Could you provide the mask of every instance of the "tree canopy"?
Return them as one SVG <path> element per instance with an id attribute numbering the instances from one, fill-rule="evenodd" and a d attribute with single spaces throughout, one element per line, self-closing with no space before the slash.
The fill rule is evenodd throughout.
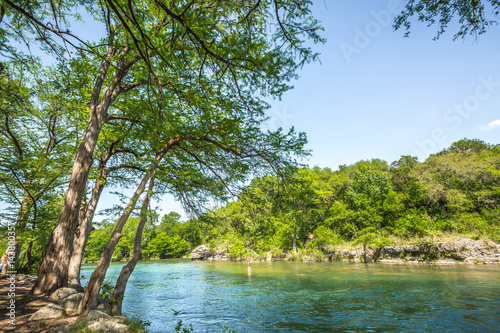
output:
<path id="1" fill-rule="evenodd" d="M 403 27 L 406 31 L 405 36 L 410 35 L 410 29 L 412 24 L 411 19 L 414 17 L 430 26 L 437 24 L 438 30 L 435 39 L 438 39 L 446 31 L 450 24 L 457 22 L 460 26 L 457 32 L 454 33 L 454 39 L 470 36 L 475 38 L 485 33 L 493 26 L 498 25 L 498 16 L 500 9 L 500 2 L 496 0 L 474 0 L 470 1 L 456 0 L 445 1 L 441 0 L 432 0 L 424 1 L 408 0 L 402 13 L 396 17 L 394 28 L 397 30 Z"/>

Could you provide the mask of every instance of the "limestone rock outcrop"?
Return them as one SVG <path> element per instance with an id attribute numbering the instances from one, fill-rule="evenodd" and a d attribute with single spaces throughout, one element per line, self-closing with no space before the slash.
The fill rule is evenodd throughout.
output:
<path id="1" fill-rule="evenodd" d="M 211 255 L 210 249 L 208 246 L 204 245 L 200 245 L 192 251 L 191 256 L 191 260 L 204 260 L 208 259 Z"/>

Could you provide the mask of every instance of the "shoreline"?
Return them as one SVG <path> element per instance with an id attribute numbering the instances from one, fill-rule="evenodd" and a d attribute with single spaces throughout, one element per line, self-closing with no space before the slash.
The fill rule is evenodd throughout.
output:
<path id="1" fill-rule="evenodd" d="M 500 264 L 500 244 L 484 240 L 475 240 L 467 238 L 457 238 L 450 241 L 438 242 L 423 242 L 417 245 L 386 246 L 374 249 L 370 248 L 341 248 L 323 252 L 318 250 L 313 252 L 301 251 L 295 254 L 291 253 L 276 256 L 269 252 L 264 255 L 259 255 L 254 252 L 247 257 L 242 256 L 238 258 L 231 257 L 228 249 L 222 250 L 218 249 L 212 250 L 207 245 L 202 245 L 193 250 L 190 256 L 191 260 L 226 261 L 245 261 L 249 258 L 253 262 L 264 261 L 298 261 L 311 262 L 315 261 L 373 263 L 406 264 L 440 264 L 444 265 L 461 264 Z"/>

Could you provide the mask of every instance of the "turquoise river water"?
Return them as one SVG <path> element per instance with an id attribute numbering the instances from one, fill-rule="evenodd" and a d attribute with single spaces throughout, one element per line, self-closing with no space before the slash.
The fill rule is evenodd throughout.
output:
<path id="1" fill-rule="evenodd" d="M 185 260 L 140 261 L 128 283 L 123 306 L 124 313 L 150 322 L 149 332 L 172 332 L 176 322 L 181 319 L 184 324 L 192 324 L 195 332 L 221 332 L 223 324 L 240 333 L 252 332 L 500 332 L 500 265 L 453 265 L 447 266 L 404 264 L 374 264 L 270 262 L 252 263 L 250 277 L 246 263 L 230 262 L 193 262 Z M 106 279 L 114 284 L 123 264 L 112 264 Z M 82 268 L 83 284 L 88 280 L 94 267 L 88 264 Z"/>

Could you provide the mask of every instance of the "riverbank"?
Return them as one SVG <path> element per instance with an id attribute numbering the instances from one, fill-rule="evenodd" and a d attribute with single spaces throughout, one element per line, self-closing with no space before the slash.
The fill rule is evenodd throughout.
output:
<path id="1" fill-rule="evenodd" d="M 52 327 L 67 326 L 74 325 L 79 318 L 78 316 L 68 317 L 54 318 L 36 322 L 30 321 L 32 315 L 50 303 L 45 296 L 33 296 L 28 294 L 36 280 L 36 276 L 22 275 L 15 275 L 14 287 L 11 286 L 11 281 L 4 275 L 0 280 L 0 332 L 10 332 L 23 333 L 27 332 L 44 333 L 49 333 L 60 332 Z M 13 309 L 7 309 L 9 305 Z M 11 300 L 15 301 L 13 304 Z"/>
<path id="2" fill-rule="evenodd" d="M 251 251 L 248 257 L 255 261 L 348 261 L 352 262 L 413 263 L 454 264 L 500 264 L 500 244 L 487 240 L 476 240 L 468 238 L 456 238 L 437 242 L 419 240 L 403 244 L 391 245 L 375 248 L 351 247 L 353 246 L 344 247 L 340 246 L 327 251 L 316 250 L 312 251 L 303 250 L 296 253 L 288 253 L 277 255 L 271 252 L 261 255 Z M 191 252 L 190 260 L 230 260 L 239 261 L 248 260 L 243 256 L 237 257 L 231 256 L 230 249 L 211 249 L 205 245 L 201 245 Z"/>
<path id="3" fill-rule="evenodd" d="M 127 318 L 123 316 L 109 316 L 110 306 L 106 301 L 100 299 L 98 310 L 90 311 L 88 315 L 76 315 L 76 308 L 84 294 L 70 288 L 61 288 L 57 290 L 50 296 L 35 296 L 28 294 L 37 278 L 36 276 L 22 275 L 8 275 L 0 277 L 0 333 L 14 332 L 19 333 L 53 333 L 86 332 L 136 333 L 147 332 L 143 328 L 143 323 L 137 320 Z"/>

